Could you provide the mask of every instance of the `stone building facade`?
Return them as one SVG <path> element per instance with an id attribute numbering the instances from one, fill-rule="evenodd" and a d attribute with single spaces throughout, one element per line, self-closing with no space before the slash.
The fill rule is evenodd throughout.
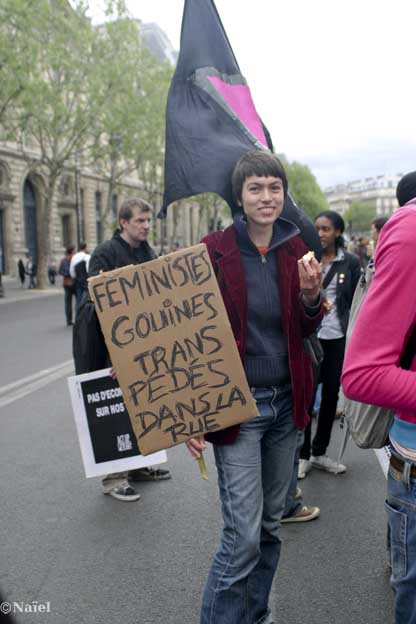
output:
<path id="1" fill-rule="evenodd" d="M 110 212 L 106 214 L 108 203 L 108 184 L 103 178 L 91 171 L 67 172 L 60 178 L 54 198 L 50 231 L 50 263 L 57 265 L 69 244 L 78 245 L 82 240 L 87 243 L 89 250 L 93 250 L 98 243 L 112 235 L 117 222 L 117 209 L 127 196 L 140 196 L 151 202 L 155 210 L 151 242 L 158 251 L 165 252 L 176 246 L 187 246 L 197 242 L 200 235 L 207 228 L 207 224 L 201 226 L 198 206 L 190 202 L 181 202 L 169 208 L 167 220 L 163 221 L 156 218 L 161 203 L 161 192 L 149 197 L 137 178 L 125 178 L 112 195 Z M 36 261 L 38 250 L 37 227 L 47 183 L 47 177 L 31 169 L 27 160 L 17 146 L 9 143 L 0 143 L 0 273 L 17 275 L 17 263 L 20 258 L 25 262 L 29 255 Z"/>
<path id="2" fill-rule="evenodd" d="M 390 216 L 398 207 L 395 191 L 402 174 L 395 175 L 381 175 L 351 182 L 346 184 L 338 185 L 325 189 L 325 193 L 331 209 L 336 211 L 343 215 L 346 210 L 351 206 L 352 202 L 359 202 L 374 205 L 375 210 L 378 217 Z"/>

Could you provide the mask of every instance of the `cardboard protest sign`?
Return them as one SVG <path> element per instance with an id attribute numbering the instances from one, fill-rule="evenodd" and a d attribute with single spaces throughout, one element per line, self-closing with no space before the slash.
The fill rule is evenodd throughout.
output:
<path id="1" fill-rule="evenodd" d="M 140 455 L 135 437 L 118 382 L 112 379 L 109 373 L 110 369 L 105 369 L 68 378 L 68 382 L 73 410 L 86 477 L 94 477 L 113 472 L 120 472 L 166 462 L 167 458 L 166 452 L 162 451 L 145 457 Z"/>
<path id="2" fill-rule="evenodd" d="M 124 398 L 141 453 L 146 454 L 181 443 L 192 437 L 225 428 L 252 418 L 259 414 L 249 389 L 206 246 L 200 244 L 143 264 L 125 267 L 89 279 L 89 288 Z"/>

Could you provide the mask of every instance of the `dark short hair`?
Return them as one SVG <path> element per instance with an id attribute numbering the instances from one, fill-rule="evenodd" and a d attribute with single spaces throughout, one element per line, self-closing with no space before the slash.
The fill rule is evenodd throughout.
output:
<path id="1" fill-rule="evenodd" d="M 339 230 L 341 234 L 335 240 L 335 244 L 337 249 L 340 247 L 344 247 L 344 239 L 342 235 L 345 229 L 345 224 L 344 220 L 340 214 L 335 211 L 329 210 L 320 212 L 314 219 L 315 223 L 317 219 L 322 217 L 328 219 L 332 224 L 335 230 Z"/>
<path id="2" fill-rule="evenodd" d="M 152 206 L 148 202 L 143 199 L 136 197 L 131 197 L 124 200 L 121 204 L 118 213 L 118 221 L 121 226 L 121 219 L 129 221 L 133 215 L 133 209 L 138 208 L 142 212 L 153 212 Z"/>
<path id="3" fill-rule="evenodd" d="M 231 179 L 233 199 L 237 205 L 241 200 L 243 185 L 246 179 L 251 176 L 269 177 L 275 177 L 281 179 L 283 184 L 284 195 L 286 196 L 288 187 L 288 182 L 286 174 L 282 164 L 276 155 L 268 151 L 262 150 L 254 150 L 248 152 L 241 157 L 234 168 Z"/>
<path id="4" fill-rule="evenodd" d="M 87 248 L 87 244 L 84 242 L 80 242 L 79 246 L 79 250 L 83 251 L 84 250 Z"/>
<path id="5" fill-rule="evenodd" d="M 408 202 L 416 197 L 416 170 L 403 176 L 399 182 L 396 189 L 396 196 L 400 207 L 404 206 Z"/>
<path id="6" fill-rule="evenodd" d="M 374 226 L 378 233 L 380 233 L 381 230 L 384 226 L 388 220 L 388 217 L 377 217 L 379 218 L 375 218 L 372 222 L 373 227 Z"/>
<path id="7" fill-rule="evenodd" d="M 73 253 L 75 249 L 75 246 L 71 244 L 72 245 L 68 245 L 66 249 L 66 253 L 69 255 Z"/>

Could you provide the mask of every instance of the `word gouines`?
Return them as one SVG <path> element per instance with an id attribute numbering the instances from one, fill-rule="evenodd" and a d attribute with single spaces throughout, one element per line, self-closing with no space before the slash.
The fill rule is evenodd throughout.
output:
<path id="1" fill-rule="evenodd" d="M 258 412 L 251 395 L 206 247 L 200 244 L 141 265 L 129 266 L 89 279 L 89 288 L 130 418 L 140 451 L 144 455 L 184 442 L 190 437 L 222 429 L 255 417 Z"/>

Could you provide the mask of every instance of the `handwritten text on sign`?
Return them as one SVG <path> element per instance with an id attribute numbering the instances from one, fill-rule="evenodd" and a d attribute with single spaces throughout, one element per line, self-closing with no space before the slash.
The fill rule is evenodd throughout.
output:
<path id="1" fill-rule="evenodd" d="M 141 453 L 146 454 L 181 443 L 193 436 L 225 428 L 256 416 L 257 409 L 248 387 L 240 359 L 206 247 L 201 244 L 141 265 L 131 266 L 100 275 L 89 280 L 90 293 L 95 304 L 112 362 L 117 374 Z"/>

